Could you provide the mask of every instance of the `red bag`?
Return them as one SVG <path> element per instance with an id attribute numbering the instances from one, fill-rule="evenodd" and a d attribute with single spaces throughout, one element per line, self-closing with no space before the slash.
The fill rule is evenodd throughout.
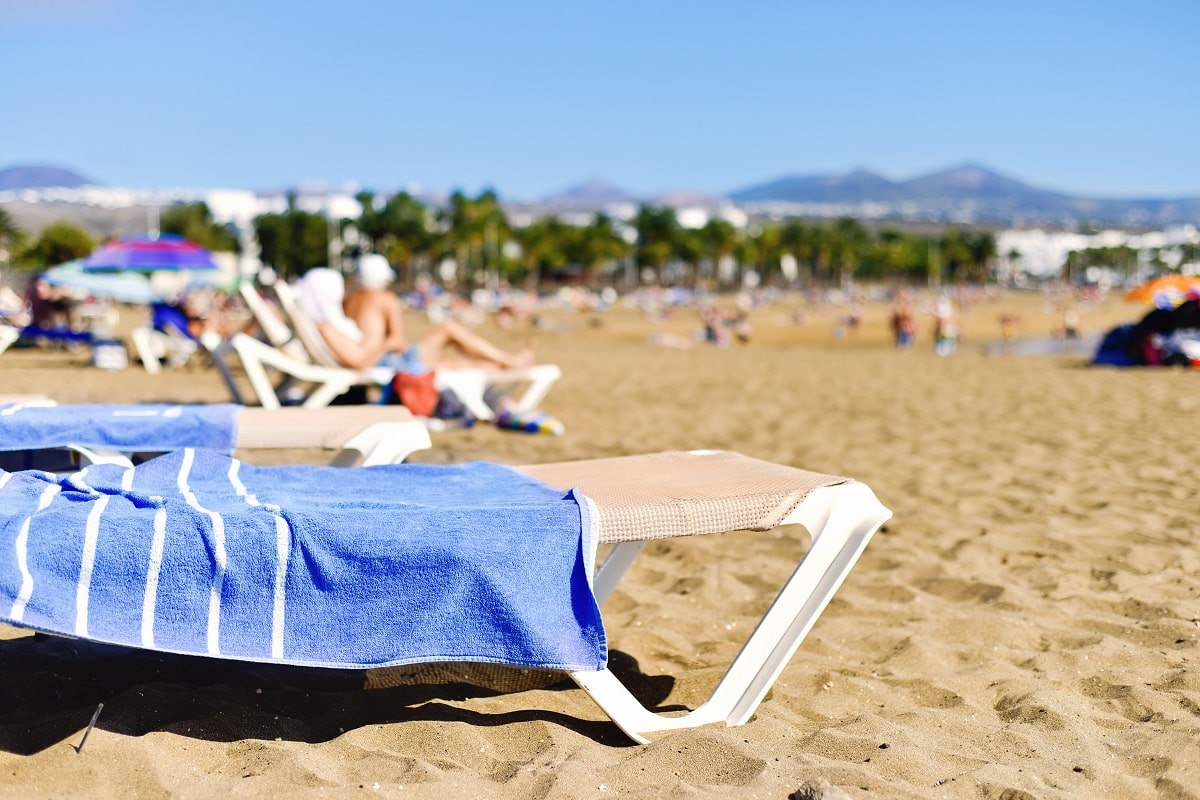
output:
<path id="1" fill-rule="evenodd" d="M 418 375 L 403 373 L 397 373 L 393 378 L 392 387 L 400 402 L 416 416 L 427 417 L 432 417 L 439 401 L 439 393 L 434 384 L 434 373 L 431 371 Z"/>

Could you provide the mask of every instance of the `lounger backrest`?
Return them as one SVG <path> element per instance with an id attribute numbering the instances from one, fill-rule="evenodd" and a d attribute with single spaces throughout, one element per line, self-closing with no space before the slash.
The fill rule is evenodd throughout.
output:
<path id="1" fill-rule="evenodd" d="M 314 362 L 326 367 L 345 368 L 329 348 L 314 321 L 301 310 L 291 286 L 280 280 L 273 288 L 280 305 L 291 321 L 296 336 L 303 344 Z"/>
<path id="2" fill-rule="evenodd" d="M 239 291 L 268 343 L 276 347 L 281 347 L 294 337 L 290 327 L 265 300 L 259 293 L 258 289 L 250 281 L 243 281 L 239 287 Z"/>

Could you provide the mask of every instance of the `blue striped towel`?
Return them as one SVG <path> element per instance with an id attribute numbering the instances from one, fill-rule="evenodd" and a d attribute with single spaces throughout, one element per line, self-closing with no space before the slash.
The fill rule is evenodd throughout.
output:
<path id="1" fill-rule="evenodd" d="M 45 405 L 30 403 L 0 405 L 0 451 L 52 449 L 72 445 L 132 452 L 164 452 L 185 447 L 206 448 L 232 455 L 237 439 L 237 416 L 242 406 L 231 404 L 186 405 L 158 404 L 89 404 Z"/>
<path id="2" fill-rule="evenodd" d="M 187 449 L 154 458 L 134 468 L 100 464 L 66 477 L 39 471 L 0 472 L 0 621 L 54 633 L 169 652 L 278 663 L 356 668 L 436 661 L 477 661 L 574 670 L 602 669 L 606 659 L 605 635 L 589 578 L 595 543 L 588 502 L 503 466 L 481 462 L 451 466 L 404 464 L 352 469 L 308 466 L 255 467 L 211 451 Z"/>

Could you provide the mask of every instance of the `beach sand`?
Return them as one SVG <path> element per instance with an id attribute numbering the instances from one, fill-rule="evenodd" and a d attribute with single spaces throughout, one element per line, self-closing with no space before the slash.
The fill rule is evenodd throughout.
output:
<path id="1" fill-rule="evenodd" d="M 633 745 L 571 684 L 501 695 L 461 685 L 363 690 L 359 673 L 265 667 L 102 647 L 0 626 L 0 797 L 402 797 L 593 798 L 598 797 L 1179 798 L 1200 796 L 1200 543 L 1200 485 L 1195 426 L 1200 416 L 1200 376 L 1195 371 L 1088 368 L 1085 353 L 1033 358 L 987 355 L 1005 309 L 1020 315 L 1023 338 L 1048 338 L 1058 316 L 1033 294 L 987 301 L 964 311 L 965 340 L 953 357 L 933 356 L 926 314 L 913 352 L 899 353 L 887 344 L 886 305 L 870 306 L 859 332 L 834 339 L 835 311 L 810 310 L 794 323 L 795 301 L 756 311 L 752 344 L 677 350 L 647 344 L 656 327 L 634 312 L 547 315 L 558 325 L 539 334 L 542 359 L 561 365 L 565 374 L 543 405 L 567 426 L 563 437 L 505 432 L 486 425 L 434 435 L 434 447 L 412 460 L 433 463 L 485 459 L 518 464 L 674 449 L 717 448 L 863 480 L 893 512 L 748 725 L 670 732 L 646 746 Z M 803 532 L 788 530 L 652 544 L 603 608 L 615 666 L 662 709 L 701 702 L 802 551 Z M 85 355 L 12 350 L 0 357 L 4 391 L 44 392 L 62 401 L 225 401 L 228 395 L 213 370 L 186 368 L 155 376 L 90 368 Z M 1136 319 L 1141 310 L 1116 300 L 1082 311 L 1085 332 Z M 319 453 L 244 453 L 256 463 L 319 460 Z M 694 312 L 680 311 L 669 325 L 684 333 L 694 326 Z M 76 748 L 99 702 L 104 707 L 81 752 Z M 512 345 L 525 333 L 495 331 L 483 331 Z"/>

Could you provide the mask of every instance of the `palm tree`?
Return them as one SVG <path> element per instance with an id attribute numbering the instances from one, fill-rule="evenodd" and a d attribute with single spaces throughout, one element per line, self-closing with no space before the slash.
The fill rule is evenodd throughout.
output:
<path id="1" fill-rule="evenodd" d="M 11 262 L 15 253 L 22 249 L 26 238 L 25 232 L 20 229 L 7 211 L 0 207 L 0 263 L 7 265 Z"/>
<path id="2" fill-rule="evenodd" d="M 662 270 L 669 260 L 674 250 L 674 242 L 679 226 L 674 210 L 670 208 L 664 208 L 642 205 L 635 216 L 634 225 L 637 232 L 636 254 L 639 265 L 653 267 L 657 273 L 660 284 L 662 279 Z"/>
<path id="3" fill-rule="evenodd" d="M 732 223 L 722 218 L 711 218 L 701 230 L 700 234 L 705 246 L 706 253 L 712 264 L 712 277 L 718 277 L 720 266 L 725 258 L 732 256 L 738 237 L 738 231 Z"/>
<path id="4" fill-rule="evenodd" d="M 527 276 L 531 276 L 536 284 L 540 283 L 545 274 L 562 268 L 571 260 L 568 254 L 569 242 L 575 232 L 572 228 L 554 216 L 545 216 L 515 232 L 515 237 L 522 250 L 522 263 Z"/>
<path id="5" fill-rule="evenodd" d="M 571 259 L 583 265 L 592 277 L 607 267 L 614 267 L 617 262 L 628 254 L 630 246 L 617 230 L 611 218 L 602 213 L 597 213 L 589 224 L 577 230 L 574 236 L 570 237 L 569 255 Z"/>
<path id="6" fill-rule="evenodd" d="M 404 285 L 410 284 L 414 263 L 417 259 L 428 254 L 432 248 L 434 235 L 431 229 L 429 212 L 425 205 L 407 192 L 401 192 L 389 198 L 381 208 L 375 209 L 373 195 L 363 192 L 358 197 L 364 208 L 358 224 L 360 232 L 369 237 L 371 249 L 385 256 L 389 262 L 399 267 L 399 279 Z"/>
<path id="7" fill-rule="evenodd" d="M 451 195 L 449 206 L 439 213 L 439 218 L 446 228 L 447 243 L 454 254 L 460 270 L 464 270 L 469 274 L 475 269 L 494 271 L 498 269 L 500 255 L 504 242 L 511 238 L 511 227 L 494 191 L 488 189 L 472 200 L 458 190 Z"/>

